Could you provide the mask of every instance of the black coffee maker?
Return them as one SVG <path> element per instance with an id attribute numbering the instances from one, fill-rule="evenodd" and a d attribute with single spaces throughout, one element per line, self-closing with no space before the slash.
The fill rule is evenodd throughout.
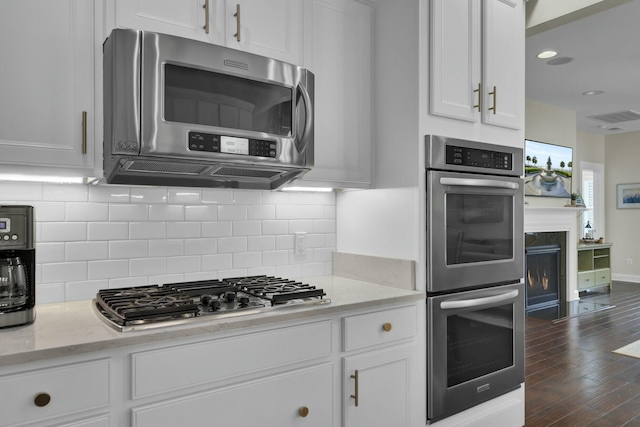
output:
<path id="1" fill-rule="evenodd" d="M 0 206 L 0 328 L 29 324 L 35 321 L 35 256 L 33 206 L 28 206 L 16 205 L 12 206 Z"/>

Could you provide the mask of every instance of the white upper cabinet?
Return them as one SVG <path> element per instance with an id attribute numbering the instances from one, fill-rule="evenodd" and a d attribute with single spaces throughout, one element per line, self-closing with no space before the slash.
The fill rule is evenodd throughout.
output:
<path id="1" fill-rule="evenodd" d="M 295 64 L 300 64 L 301 27 L 302 9 L 299 0 L 172 0 L 116 0 L 115 5 L 116 26 L 145 30 L 199 40 L 250 52 Z"/>
<path id="2" fill-rule="evenodd" d="M 0 4 L 0 56 L 2 64 L 0 78 L 0 162 L 5 165 L 24 165 L 64 167 L 71 174 L 83 174 L 77 171 L 92 170 L 95 163 L 94 154 L 95 144 L 93 135 L 95 115 L 94 102 L 94 2 L 78 0 L 3 0 Z"/>
<path id="3" fill-rule="evenodd" d="M 431 0 L 431 31 L 430 114 L 472 122 L 479 122 L 514 129 L 522 129 L 524 121 L 524 51 L 522 43 L 524 28 L 524 15 L 522 0 Z"/>
<path id="4" fill-rule="evenodd" d="M 315 168 L 303 177 L 303 183 L 349 188 L 368 188 L 371 181 L 371 107 L 372 31 L 372 6 L 354 0 L 306 0 L 304 4 L 304 64 L 315 76 Z"/>

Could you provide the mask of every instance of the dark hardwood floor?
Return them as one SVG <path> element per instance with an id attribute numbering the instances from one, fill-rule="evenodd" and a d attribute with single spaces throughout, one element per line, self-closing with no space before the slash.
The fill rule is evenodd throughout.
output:
<path id="1" fill-rule="evenodd" d="M 640 284 L 632 284 L 615 282 L 608 297 L 614 308 L 570 318 L 554 323 L 550 321 L 527 317 L 525 337 L 526 426 L 589 426 L 598 427 L 621 426 L 640 426 L 640 359 L 614 354 L 613 350 L 640 339 Z"/>

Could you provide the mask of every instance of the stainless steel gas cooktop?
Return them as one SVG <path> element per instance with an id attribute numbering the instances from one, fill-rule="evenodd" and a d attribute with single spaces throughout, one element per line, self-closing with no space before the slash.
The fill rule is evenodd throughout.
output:
<path id="1" fill-rule="evenodd" d="M 327 304 L 331 302 L 324 291 L 308 284 L 271 276 L 248 276 L 222 279 L 100 290 L 93 302 L 93 306 L 99 317 L 111 327 L 121 332 L 187 324 L 192 322 L 260 313 L 283 308 L 307 305 Z"/>

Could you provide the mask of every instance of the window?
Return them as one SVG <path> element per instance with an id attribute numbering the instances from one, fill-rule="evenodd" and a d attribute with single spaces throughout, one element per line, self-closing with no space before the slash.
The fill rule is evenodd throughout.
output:
<path id="1" fill-rule="evenodd" d="M 580 168 L 581 170 L 581 194 L 587 210 L 580 215 L 583 238 L 584 236 L 584 228 L 588 221 L 591 226 L 593 231 L 593 237 L 597 238 L 604 235 L 604 165 L 597 163 L 581 162 Z"/>

